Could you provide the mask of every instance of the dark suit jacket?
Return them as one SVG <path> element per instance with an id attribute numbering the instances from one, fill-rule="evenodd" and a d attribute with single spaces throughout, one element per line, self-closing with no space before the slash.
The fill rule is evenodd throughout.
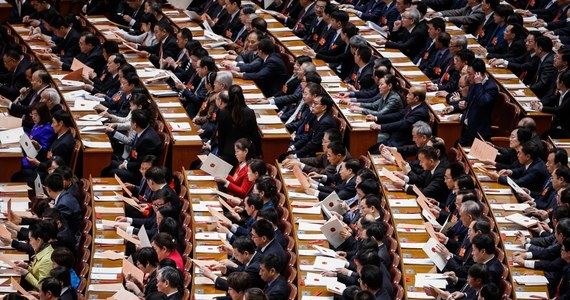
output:
<path id="1" fill-rule="evenodd" d="M 130 110 L 130 97 L 132 97 L 132 94 L 127 95 L 127 94 L 121 92 L 120 94 L 116 93 L 116 94 L 110 97 L 105 95 L 105 100 L 100 102 L 100 104 L 108 108 L 108 112 L 116 115 L 122 117 L 126 117 Z M 118 96 L 118 100 L 116 99 Z"/>
<path id="2" fill-rule="evenodd" d="M 81 209 L 78 200 L 74 197 L 67 191 L 64 190 L 59 196 L 55 204 L 54 208 L 56 208 L 61 212 L 62 217 L 71 230 L 72 228 L 76 232 L 79 228 L 80 222 L 82 217 L 80 213 Z"/>
<path id="3" fill-rule="evenodd" d="M 22 3 L 20 13 L 18 13 L 18 10 L 15 1 L 11 0 L 7 1 L 12 5 L 10 16 L 8 20 L 11 24 L 17 24 L 22 23 L 23 17 L 26 16 L 30 15 L 34 10 L 30 3 L 32 1 L 24 1 L 24 3 Z"/>
<path id="4" fill-rule="evenodd" d="M 53 53 L 61 57 L 74 57 L 80 53 L 79 42 L 80 34 L 72 28 L 66 37 L 58 42 L 55 47 L 52 48 L 52 53 Z"/>
<path id="5" fill-rule="evenodd" d="M 535 5 L 533 9 L 530 9 L 530 12 L 536 15 L 538 19 L 542 19 L 547 22 L 548 22 L 552 21 L 557 14 L 559 12 L 560 8 L 557 2 L 555 2 L 547 8 L 547 3 L 551 1 L 543 1 L 543 5 Z"/>
<path id="6" fill-rule="evenodd" d="M 436 80 L 442 76 L 445 71 L 447 66 L 452 63 L 453 57 L 449 49 L 443 49 L 442 52 L 436 51 L 431 59 L 430 59 L 422 70 L 431 80 Z"/>
<path id="7" fill-rule="evenodd" d="M 547 96 L 547 99 L 542 99 L 544 106 L 541 112 L 553 114 L 553 119 L 551 124 L 551 128 L 555 128 L 562 131 L 566 131 L 570 130 L 570 118 L 567 117 L 570 115 L 570 93 L 566 93 L 563 99 L 561 104 L 559 106 L 560 93 L 558 93 L 554 96 Z M 546 103 L 551 103 L 555 105 L 546 105 Z"/>
<path id="8" fill-rule="evenodd" d="M 532 162 L 529 167 L 525 171 L 525 165 L 512 170 L 512 175 L 510 176 L 513 180 L 517 184 L 522 187 L 525 187 L 534 192 L 540 192 L 547 178 L 551 177 L 550 176 L 545 164 L 541 159 L 537 159 Z M 499 176 L 498 182 L 502 184 L 507 184 L 507 176 Z"/>
<path id="9" fill-rule="evenodd" d="M 265 295 L 267 295 L 268 299 L 275 300 L 287 300 L 289 297 L 290 290 L 288 286 L 287 280 L 284 276 L 280 276 L 272 282 L 270 286 L 268 285 L 264 290 Z"/>
<path id="10" fill-rule="evenodd" d="M 264 288 L 265 284 L 259 275 L 260 263 L 262 259 L 262 255 L 258 252 L 256 252 L 250 263 L 247 265 L 239 265 L 238 268 L 233 268 L 229 267 L 225 275 L 229 276 L 232 272 L 245 272 L 249 274 L 250 284 L 251 287 Z M 226 279 L 218 277 L 215 282 L 216 289 L 227 291 L 228 289 L 228 284 Z"/>
<path id="11" fill-rule="evenodd" d="M 424 27 L 417 24 L 410 33 L 405 28 L 401 28 L 398 32 L 392 34 L 389 39 L 391 39 L 385 43 L 386 48 L 391 48 L 398 49 L 404 54 L 410 58 L 414 58 L 422 49 L 423 45 L 425 45 L 425 41 L 428 36 L 427 31 Z"/>
<path id="12" fill-rule="evenodd" d="M 492 135 L 491 126 L 491 114 L 495 101 L 498 96 L 498 90 L 496 84 L 491 79 L 487 79 L 484 83 L 470 85 L 468 94 L 467 107 L 465 113 L 462 114 L 461 119 L 462 124 L 464 124 L 460 141 L 462 145 L 471 145 L 475 137 L 479 134 L 484 138 L 487 139 Z M 465 125 L 465 121 L 467 121 L 467 125 Z"/>
<path id="13" fill-rule="evenodd" d="M 426 197 L 430 197 L 435 199 L 439 202 L 444 201 L 448 197 L 449 191 L 446 186 L 444 180 L 445 169 L 447 166 L 446 162 L 440 161 L 439 165 L 435 169 L 432 176 L 431 171 L 424 171 L 421 175 L 416 175 L 410 172 L 408 175 L 410 180 L 409 181 L 409 185 L 415 184 L 422 192 Z M 415 194 L 411 186 L 405 191 L 409 194 Z"/>
<path id="14" fill-rule="evenodd" d="M 130 154 L 128 158 L 127 169 L 132 173 L 139 172 L 140 165 L 142 158 L 148 155 L 154 155 L 159 158 L 162 147 L 162 144 L 160 138 L 155 129 L 149 126 L 142 133 L 135 141 Z"/>
<path id="15" fill-rule="evenodd" d="M 385 7 L 385 3 L 381 0 L 369 0 L 368 2 L 363 5 L 361 5 L 355 6 L 355 9 L 362 12 L 361 16 L 360 14 L 360 19 L 364 20 L 365 21 L 371 21 L 375 23 L 377 23 L 381 16 L 384 8 Z"/>
<path id="16" fill-rule="evenodd" d="M 487 47 L 489 52 L 487 56 L 488 59 L 495 58 L 499 58 L 510 59 L 518 57 L 527 53 L 525 43 L 523 38 L 519 38 L 510 44 L 510 45 L 505 42 L 500 44 L 492 49 L 489 49 L 492 47 Z"/>
<path id="17" fill-rule="evenodd" d="M 556 84 L 556 80 L 558 73 L 556 69 L 553 64 L 554 57 L 553 53 L 549 53 L 539 65 L 535 79 L 530 86 L 531 90 L 540 98 L 545 96 L 554 94 Z"/>
<path id="18" fill-rule="evenodd" d="M 463 30 L 467 33 L 475 34 L 479 27 L 481 23 L 485 18 L 485 14 L 482 10 L 480 5 L 478 9 L 473 10 L 467 5 L 461 8 L 449 10 L 441 12 L 444 17 L 448 17 L 450 22 L 463 25 Z"/>
<path id="19" fill-rule="evenodd" d="M 142 51 L 146 51 L 150 54 L 149 59 L 155 67 L 160 68 L 160 59 L 169 57 L 176 58 L 176 56 L 179 52 L 179 48 L 176 42 L 176 38 L 170 34 L 165 40 L 154 45 L 150 46 L 139 46 L 138 50 Z M 162 47 L 162 56 L 160 56 L 161 52 Z"/>
<path id="20" fill-rule="evenodd" d="M 52 157 L 57 156 L 63 158 L 67 165 L 69 166 L 71 162 L 71 158 L 74 150 L 75 142 L 73 135 L 70 130 L 66 131 L 61 137 L 59 137 L 53 141 L 48 152 L 47 157 Z"/>
<path id="21" fill-rule="evenodd" d="M 303 39 L 307 45 L 314 49 L 316 49 L 319 44 L 320 38 L 323 33 L 326 29 L 327 27 L 327 23 L 321 18 L 320 22 L 317 17 L 315 17 L 307 30 L 307 31 Z M 323 46 L 326 42 L 326 39 L 322 42 Z"/>
<path id="22" fill-rule="evenodd" d="M 421 120 L 422 121 L 429 122 L 429 114 L 427 105 L 424 101 L 411 111 L 409 107 L 401 111 L 384 115 L 376 122 L 381 124 L 381 132 L 389 133 L 390 137 L 387 144 L 394 147 L 410 144 L 412 143 L 412 125 L 416 122 Z"/>
<path id="23" fill-rule="evenodd" d="M 118 91 L 120 87 L 120 83 L 118 73 L 114 77 L 111 73 L 106 73 L 101 81 L 101 77 L 97 77 L 93 79 L 93 89 L 91 92 L 92 94 L 101 93 L 108 95 L 112 95 Z"/>
<path id="24" fill-rule="evenodd" d="M 31 63 L 27 58 L 23 58 L 16 68 L 12 73 L 5 74 L 1 77 L 3 82 L 6 84 L 0 86 L 0 95 L 1 95 L 11 100 L 15 100 L 19 96 L 19 92 L 22 87 L 29 86 L 29 83 L 25 75 L 25 71 Z"/>
<path id="25" fill-rule="evenodd" d="M 380 21 L 376 23 L 378 23 L 383 26 L 388 26 L 389 30 L 392 30 L 394 22 L 399 19 L 400 13 L 397 11 L 396 6 L 396 2 L 392 1 L 391 5 L 389 6 L 384 5 L 382 10 L 381 12 Z"/>
<path id="26" fill-rule="evenodd" d="M 530 55 L 529 53 L 525 53 L 525 54 L 517 58 L 508 59 L 508 64 L 507 68 L 519 77 L 525 84 L 529 85 L 533 83 L 532 82 L 536 75 L 537 69 L 540 63 L 540 58 L 536 55 Z"/>
<path id="27" fill-rule="evenodd" d="M 98 15 L 103 14 L 106 10 L 106 2 L 103 0 L 92 0 L 91 2 L 87 4 L 86 11 L 86 15 Z"/>
<path id="28" fill-rule="evenodd" d="M 354 74 L 353 78 L 355 78 L 354 82 L 351 82 L 357 90 L 376 90 L 378 89 L 373 79 L 373 74 L 374 70 L 373 67 L 373 63 L 369 63 L 363 67 L 363 68 L 359 75 L 358 72 L 359 67 L 357 65 L 354 67 L 353 74 Z"/>
<path id="29" fill-rule="evenodd" d="M 76 290 L 71 287 L 69 287 L 64 293 L 59 296 L 59 299 L 64 300 L 77 300 L 77 294 Z"/>
<path id="30" fill-rule="evenodd" d="M 237 165 L 237 160 L 235 157 L 234 142 L 241 138 L 249 138 L 255 146 L 255 149 L 261 149 L 261 138 L 257 124 L 254 111 L 248 108 L 244 108 L 241 114 L 243 119 L 243 126 L 237 128 L 233 123 L 230 110 L 226 109 L 221 110 L 218 115 L 218 145 L 219 150 L 218 155 L 223 159 L 233 165 Z"/>
<path id="31" fill-rule="evenodd" d="M 335 186 L 319 186 L 318 188 L 319 192 L 318 196 L 319 200 L 323 200 L 334 191 L 336 192 L 340 199 L 345 200 L 352 198 L 356 195 L 356 175 L 347 181 L 342 181 L 338 182 Z"/>
<path id="32" fill-rule="evenodd" d="M 497 25 L 494 21 L 493 14 L 494 16 L 494 11 L 493 13 L 488 19 L 482 26 L 480 30 L 477 32 L 478 36 L 478 41 L 480 45 L 486 45 L 489 41 L 490 37 L 493 33 Z"/>
<path id="33" fill-rule="evenodd" d="M 40 98 L 41 92 L 50 86 L 47 86 L 37 91 L 32 91 L 23 99 L 18 103 L 13 102 L 10 106 L 9 111 L 10 115 L 17 117 L 22 117 L 22 126 L 25 132 L 30 132 L 34 124 L 30 114 L 32 106 L 40 102 Z"/>
<path id="34" fill-rule="evenodd" d="M 244 73 L 243 78 L 246 80 L 253 80 L 265 96 L 268 97 L 272 96 L 278 93 L 288 78 L 287 70 L 284 62 L 278 53 L 271 53 L 264 61 L 259 71 L 251 73 Z"/>
<path id="35" fill-rule="evenodd" d="M 312 2 L 314 3 L 309 4 L 310 6 L 300 19 L 296 24 L 296 25 L 293 29 L 293 33 L 302 38 L 304 38 L 313 22 L 316 18 L 315 5 L 316 2 Z"/>
<path id="36" fill-rule="evenodd" d="M 106 62 L 103 56 L 102 51 L 100 47 L 93 48 L 89 53 L 79 53 L 75 58 L 86 65 L 92 68 L 96 74 L 101 74 L 102 70 L 106 63 Z M 73 60 L 73 57 L 66 57 L 62 59 L 62 70 L 66 71 L 70 71 Z"/>
<path id="37" fill-rule="evenodd" d="M 314 172 L 320 173 L 329 176 L 333 176 L 336 172 L 336 168 L 330 164 L 325 154 L 316 157 L 312 157 L 300 158 L 300 161 L 305 164 L 302 170 L 307 173 Z"/>
<path id="38" fill-rule="evenodd" d="M 311 123 L 309 133 L 302 138 L 294 142 L 295 152 L 299 158 L 300 157 L 314 156 L 316 152 L 320 151 L 322 148 L 322 141 L 325 131 L 331 128 L 337 128 L 338 126 L 336 122 L 330 113 L 331 112 L 326 112 L 320 119 L 314 118 L 313 122 Z"/>
<path id="39" fill-rule="evenodd" d="M 285 251 L 283 247 L 281 246 L 277 240 L 273 239 L 266 247 L 264 251 L 261 251 L 261 249 L 258 249 L 258 251 L 261 255 L 261 260 L 264 256 L 272 254 L 275 255 L 279 257 L 285 257 Z"/>

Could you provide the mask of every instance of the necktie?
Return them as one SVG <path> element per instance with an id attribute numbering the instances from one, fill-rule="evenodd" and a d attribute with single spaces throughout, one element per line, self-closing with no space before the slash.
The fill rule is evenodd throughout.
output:
<path id="1" fill-rule="evenodd" d="M 306 13 L 306 9 L 303 9 L 300 14 L 297 21 L 295 27 L 294 25 L 294 30 L 298 30 L 300 29 L 299 26 L 301 25 L 302 19 L 303 18 L 305 13 Z"/>
<path id="2" fill-rule="evenodd" d="M 202 12 L 202 14 L 206 13 L 213 4 L 214 3 L 218 0 L 214 0 L 212 1 L 208 1 Z"/>
<path id="3" fill-rule="evenodd" d="M 236 36 L 236 39 L 235 37 L 234 42 L 238 42 L 236 41 L 239 40 L 242 34 L 245 32 L 246 28 L 244 25 L 241 30 L 240 30 Z"/>
<path id="4" fill-rule="evenodd" d="M 332 39 L 331 40 L 330 44 L 329 45 L 329 49 L 332 49 L 338 34 L 338 31 L 335 31 L 335 32 Z"/>
<path id="5" fill-rule="evenodd" d="M 303 110 L 305 103 L 303 102 L 300 104 L 299 104 L 294 112 L 289 118 L 286 122 L 285 124 L 289 124 L 295 120 L 296 119 L 297 119 L 299 113 Z"/>

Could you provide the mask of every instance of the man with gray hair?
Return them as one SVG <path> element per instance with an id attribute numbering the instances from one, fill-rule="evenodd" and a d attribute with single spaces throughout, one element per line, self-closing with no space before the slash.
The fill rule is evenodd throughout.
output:
<path id="1" fill-rule="evenodd" d="M 419 24 L 421 16 L 420 12 L 414 8 L 407 8 L 401 16 L 401 20 L 395 21 L 394 26 L 388 40 L 384 39 L 377 40 L 376 43 L 380 45 L 385 45 L 386 48 L 390 48 L 397 49 L 407 56 L 412 59 L 421 52 L 423 45 L 425 45 L 428 34 L 426 27 Z"/>
<path id="2" fill-rule="evenodd" d="M 181 274 L 178 270 L 172 267 L 168 266 L 162 268 L 158 271 L 157 280 L 157 290 L 165 294 L 168 300 L 181 300 L 182 296 L 178 289 L 182 282 Z"/>
<path id="3" fill-rule="evenodd" d="M 222 71 L 217 72 L 215 81 L 214 79 L 214 84 L 218 83 L 223 88 L 220 90 L 229 90 L 229 88 L 233 83 L 233 75 L 228 71 Z"/>
<path id="4" fill-rule="evenodd" d="M 49 109 L 51 115 L 58 111 L 63 110 L 61 104 L 60 105 L 61 99 L 61 98 L 58 92 L 58 91 L 53 88 L 47 88 L 41 93 L 40 102 L 45 103 Z"/>

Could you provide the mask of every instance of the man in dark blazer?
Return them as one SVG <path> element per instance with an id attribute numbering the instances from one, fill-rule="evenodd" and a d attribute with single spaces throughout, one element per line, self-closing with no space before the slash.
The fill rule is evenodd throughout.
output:
<path id="1" fill-rule="evenodd" d="M 385 279 L 388 279 L 383 273 L 380 267 L 377 265 L 363 265 L 359 272 L 360 278 L 359 280 L 361 289 L 373 293 L 376 300 L 392 299 L 391 295 L 389 295 L 388 290 L 384 289 L 383 286 Z"/>
<path id="2" fill-rule="evenodd" d="M 397 49 L 407 56 L 412 59 L 421 51 L 425 44 L 426 38 L 428 37 L 427 30 L 424 26 L 419 26 L 421 16 L 418 10 L 414 8 L 408 8 L 402 15 L 402 19 L 399 23 L 395 22 L 393 29 L 388 40 L 382 39 L 375 42 L 380 45 L 385 45 L 386 48 L 390 48 Z"/>
<path id="3" fill-rule="evenodd" d="M 529 4 L 527 8 L 532 14 L 536 15 L 538 19 L 547 22 L 553 21 L 556 16 L 560 14 L 561 17 L 562 13 L 562 9 L 564 8 L 559 6 L 558 1 L 548 1 L 529 1 Z M 531 3 L 535 3 L 535 5 L 530 5 Z"/>
<path id="4" fill-rule="evenodd" d="M 145 46 L 135 45 L 137 50 L 139 50 L 139 56 L 149 57 L 148 58 L 155 67 L 160 68 L 160 63 L 161 59 L 165 59 L 169 57 L 175 58 L 179 51 L 176 39 L 173 35 L 173 30 L 171 25 L 167 23 L 159 23 L 155 25 L 155 32 L 156 38 L 159 42 L 157 44 L 150 46 Z"/>
<path id="5" fill-rule="evenodd" d="M 260 219 L 255 222 L 252 226 L 251 236 L 257 248 L 257 252 L 261 254 L 263 257 L 271 255 L 275 255 L 279 257 L 285 257 L 285 251 L 284 249 L 275 238 L 275 231 L 272 223 L 268 220 Z"/>
<path id="6" fill-rule="evenodd" d="M 182 273 L 178 270 L 169 266 L 161 268 L 158 272 L 157 279 L 157 287 L 158 291 L 164 293 L 166 296 L 167 300 L 181 300 L 182 296 L 178 288 L 182 284 L 183 280 L 181 276 Z"/>
<path id="7" fill-rule="evenodd" d="M 489 41 L 490 37 L 494 32 L 497 25 L 494 20 L 495 10 L 499 4 L 499 0 L 486 0 L 481 4 L 481 8 L 485 15 L 483 23 L 477 31 L 476 34 L 477 39 L 480 45 L 487 45 Z"/>
<path id="8" fill-rule="evenodd" d="M 444 73 L 448 65 L 452 63 L 453 57 L 449 47 L 450 40 L 451 38 L 449 34 L 445 32 L 441 32 L 437 37 L 435 43 L 435 52 L 430 61 L 429 59 L 421 70 L 433 81 L 439 80 Z"/>
<path id="9" fill-rule="evenodd" d="M 54 208 L 58 209 L 61 214 L 62 218 L 74 233 L 78 231 L 80 226 L 79 227 L 82 217 L 80 213 L 81 210 L 78 199 L 64 189 L 63 175 L 52 173 L 46 177 L 44 184 L 45 185 L 47 194 L 49 198 L 55 200 Z"/>
<path id="10" fill-rule="evenodd" d="M 331 179 L 327 176 L 327 181 L 331 181 L 329 186 L 318 184 L 316 193 L 321 202 L 333 192 L 335 192 L 341 200 L 346 200 L 350 199 L 356 195 L 356 174 L 360 168 L 358 160 L 352 159 L 339 164 L 337 173 L 333 175 Z M 331 145 L 334 147 L 336 145 L 344 149 L 344 145 L 338 142 Z"/>
<path id="11" fill-rule="evenodd" d="M 273 42 L 269 39 L 262 39 L 259 43 L 259 48 L 258 55 L 263 61 L 261 68 L 257 72 L 247 73 L 240 73 L 233 71 L 234 76 L 241 77 L 246 80 L 253 80 L 264 95 L 264 96 L 269 97 L 273 96 L 281 91 L 283 85 L 288 79 L 287 69 L 283 60 L 278 53 L 274 52 L 275 48 Z"/>
<path id="12" fill-rule="evenodd" d="M 84 14 L 88 16 L 95 15 L 100 15 L 105 13 L 105 12 L 108 8 L 106 10 L 106 1 L 104 0 L 88 0 L 86 4 L 83 6 L 82 10 Z"/>
<path id="13" fill-rule="evenodd" d="M 553 95 L 556 88 L 556 81 L 557 71 L 554 65 L 554 55 L 552 52 L 553 44 L 549 37 L 540 37 L 536 39 L 537 45 L 535 53 L 540 59 L 536 74 L 529 86 L 539 99 L 548 95 Z"/>
<path id="14" fill-rule="evenodd" d="M 516 58 L 500 59 L 490 59 L 489 64 L 493 67 L 505 67 L 513 72 L 524 84 L 531 85 L 536 75 L 537 69 L 540 63 L 540 59 L 535 53 L 537 44 L 536 43 L 536 39 L 543 35 L 537 31 L 530 31 L 525 40 L 526 53 Z"/>
<path id="15" fill-rule="evenodd" d="M 74 57 L 80 53 L 79 42 L 80 34 L 74 29 L 72 25 L 67 22 L 64 17 L 58 15 L 49 21 L 54 33 L 59 39 L 55 46 L 51 48 L 51 53 L 55 54 L 61 59 L 65 57 Z M 40 58 L 47 59 L 50 57 L 46 54 L 39 54 Z"/>
<path id="16" fill-rule="evenodd" d="M 355 52 L 354 59 L 356 66 L 353 68 L 352 75 L 346 80 L 349 85 L 348 89 L 352 91 L 362 91 L 377 90 L 378 88 L 373 78 L 374 67 L 371 61 L 372 57 L 372 53 L 370 47 L 359 47 Z"/>
<path id="17" fill-rule="evenodd" d="M 439 159 L 437 152 L 433 147 L 426 146 L 420 149 L 418 155 L 420 163 L 422 166 L 424 171 L 419 175 L 412 172 L 405 176 L 403 180 L 394 182 L 395 186 L 404 188 L 408 194 L 414 194 L 413 185 L 414 185 L 427 197 L 433 198 L 439 202 L 442 202 L 447 199 L 449 192 L 444 180 L 445 171 L 447 164 Z"/>
<path id="18" fill-rule="evenodd" d="M 241 255 L 234 257 L 237 265 L 236 267 L 232 266 L 227 266 L 224 276 L 228 276 L 236 272 L 244 272 L 249 275 L 250 287 L 256 287 L 262 289 L 265 285 L 265 283 L 260 276 L 260 263 L 262 260 L 262 255 L 256 251 L 254 242 L 248 237 L 238 237 L 232 244 L 233 249 Z M 229 287 L 227 279 L 216 276 L 207 268 L 201 268 L 201 270 L 205 276 L 213 280 L 215 285 L 216 289 L 227 291 Z"/>
<path id="19" fill-rule="evenodd" d="M 13 5 L 12 6 L 11 12 L 8 21 L 12 24 L 17 24 L 22 23 L 24 15 L 25 16 L 29 16 L 34 10 L 30 3 L 33 1 L 28 1 L 12 0 L 7 2 Z"/>
<path id="20" fill-rule="evenodd" d="M 429 122 L 429 113 L 427 105 L 425 102 L 426 93 L 425 89 L 419 86 L 412 86 L 406 98 L 407 107 L 402 111 L 384 115 L 377 119 L 376 124 L 371 124 L 371 129 L 380 131 L 380 133 L 386 133 L 390 135 L 390 137 L 380 142 L 390 146 L 395 147 L 412 144 L 412 130 L 413 124 L 419 121 Z M 371 147 L 371 151 L 378 151 L 379 143 Z"/>
<path id="21" fill-rule="evenodd" d="M 0 75 L 0 85 L 0 95 L 5 97 L 13 101 L 18 97 L 21 88 L 29 86 L 29 82 L 26 77 L 26 70 L 30 64 L 30 61 L 23 55 L 14 50 L 10 50 L 5 52 L 2 58 L 5 66 L 9 73 Z"/>
<path id="22" fill-rule="evenodd" d="M 381 16 L 384 9 L 386 5 L 383 0 L 371 0 L 366 2 L 362 1 L 352 8 L 347 9 L 347 12 L 356 14 L 359 18 L 365 21 L 372 21 L 373 23 L 377 23 Z"/>
<path id="23" fill-rule="evenodd" d="M 71 114 L 65 111 L 57 111 L 52 117 L 52 125 L 58 136 L 52 143 L 49 149 L 40 149 L 40 151 L 47 151 L 46 157 L 48 158 L 48 161 L 42 162 L 38 168 L 38 171 L 45 170 L 46 175 L 48 170 L 51 165 L 46 165 L 52 157 L 60 157 L 65 161 L 67 166 L 71 166 L 71 161 L 76 142 L 70 129 L 74 127 Z"/>
<path id="24" fill-rule="evenodd" d="M 428 33 L 429 37 L 426 41 L 424 47 L 412 60 L 414 64 L 420 67 L 420 69 L 424 68 L 428 62 L 432 60 L 434 55 L 436 51 L 435 43 L 438 36 L 441 32 L 445 32 L 446 27 L 445 22 L 442 18 L 433 18 L 427 22 Z"/>
<path id="25" fill-rule="evenodd" d="M 485 20 L 485 14 L 481 8 L 481 0 L 468 0 L 467 5 L 462 8 L 443 11 L 435 14 L 441 17 L 444 17 L 445 21 L 452 22 L 462 26 L 462 29 L 467 33 L 473 34 L 477 34 L 477 29 L 478 31 L 480 24 Z"/>
<path id="26" fill-rule="evenodd" d="M 90 91 L 89 88 L 90 87 L 84 88 L 94 94 L 100 93 L 105 94 L 110 97 L 120 89 L 120 84 L 118 72 L 119 68 L 126 62 L 125 58 L 121 55 L 112 55 L 108 57 L 106 69 L 104 68 L 100 76 L 96 76 L 90 79 L 92 82 Z"/>
<path id="27" fill-rule="evenodd" d="M 79 40 L 79 44 L 80 52 L 74 57 L 67 57 L 61 58 L 60 62 L 55 62 L 56 66 L 61 62 L 61 67 L 63 71 L 71 71 L 71 67 L 74 59 L 76 59 L 92 69 L 97 75 L 101 74 L 106 62 L 103 56 L 98 37 L 89 32 L 85 32 L 81 34 Z"/>
<path id="28" fill-rule="evenodd" d="M 500 176 L 494 172 L 490 172 L 489 176 L 491 179 L 496 180 L 501 184 L 508 185 L 507 181 L 507 177 L 509 177 L 518 185 L 526 188 L 535 193 L 540 192 L 545 182 L 550 176 L 545 164 L 539 157 L 540 153 L 536 144 L 532 141 L 528 141 L 521 145 L 517 152 L 518 160 L 521 166 L 514 169 L 505 169 L 500 172 L 502 172 Z"/>
<path id="29" fill-rule="evenodd" d="M 295 24 L 292 29 L 293 33 L 300 37 L 300 38 L 304 38 L 313 22 L 317 18 L 315 10 L 316 1 L 312 0 L 300 0 L 299 3 L 302 7 L 300 14 Z"/>
<path id="30" fill-rule="evenodd" d="M 268 299 L 277 300 L 288 300 L 290 291 L 288 284 L 287 279 L 281 275 L 284 271 L 286 265 L 285 256 L 279 256 L 271 254 L 272 255 L 265 255 L 261 261 L 260 268 L 260 273 L 261 279 L 267 284 L 263 290 Z"/>
<path id="31" fill-rule="evenodd" d="M 458 141 L 459 144 L 467 146 L 472 144 L 474 139 L 480 134 L 484 139 L 488 139 L 492 136 L 491 123 L 491 115 L 495 101 L 498 96 L 498 90 L 496 84 L 486 76 L 486 70 L 485 63 L 480 59 L 474 59 L 468 66 L 467 72 L 470 84 L 467 99 L 467 106 L 464 113 L 459 118 L 463 126 L 461 135 Z"/>
<path id="32" fill-rule="evenodd" d="M 104 177 L 111 177 L 117 174 L 124 181 L 134 184 L 138 183 L 141 179 L 141 175 L 139 171 L 140 163 L 141 159 L 147 155 L 151 154 L 158 157 L 160 153 L 162 146 L 161 140 L 154 128 L 149 125 L 150 123 L 149 117 L 143 110 L 134 110 L 131 114 L 131 124 L 136 133 L 136 137 L 132 145 L 132 148 L 129 157 L 123 161 L 114 160 L 109 167 L 105 168 L 102 172 Z"/>
<path id="33" fill-rule="evenodd" d="M 511 59 L 519 57 L 526 53 L 525 38 L 525 33 L 524 28 L 519 24 L 509 24 L 505 30 L 504 35 L 505 43 L 500 43 L 496 46 L 491 45 L 486 47 L 487 55 L 485 56 L 489 59 L 496 58 L 500 58 Z"/>
<path id="34" fill-rule="evenodd" d="M 490 282 L 498 282 L 502 279 L 503 271 L 503 266 L 495 254 L 496 248 L 493 238 L 487 234 L 482 234 L 474 237 L 472 243 L 472 253 L 474 262 L 479 264 L 483 264 L 487 266 Z"/>
<path id="35" fill-rule="evenodd" d="M 46 88 L 48 88 L 51 81 L 49 74 L 43 70 L 38 70 L 32 73 L 30 84 L 31 84 L 31 90 L 28 90 L 26 95 L 22 99 L 22 95 L 20 95 L 20 100 L 11 102 L 9 99 L 0 99 L 0 103 L 8 107 L 10 115 L 22 118 L 22 126 L 25 132 L 29 132 L 32 128 L 34 124 L 30 114 L 32 106 L 40 102 L 41 94 Z M 25 72 L 32 72 L 32 68 L 28 68 Z"/>
<path id="36" fill-rule="evenodd" d="M 324 0 L 317 0 L 314 5 L 315 9 L 315 17 L 310 25 L 306 29 L 305 35 L 303 39 L 308 46 L 314 49 L 319 45 L 319 38 L 326 29 L 328 27 L 328 23 L 324 20 L 325 11 L 327 8 L 328 1 Z"/>
<path id="37" fill-rule="evenodd" d="M 288 150 L 296 154 L 298 158 L 310 156 L 314 156 L 316 152 L 322 148 L 322 141 L 325 131 L 331 128 L 337 128 L 338 126 L 330 112 L 334 103 L 330 97 L 323 96 L 319 99 L 314 99 L 311 108 L 311 112 L 313 116 L 311 121 L 307 123 L 309 129 L 307 134 L 302 138 L 297 140 L 291 144 Z"/>
<path id="38" fill-rule="evenodd" d="M 549 130 L 545 135 L 554 138 L 570 138 L 570 118 L 567 117 L 570 115 L 570 93 L 567 92 L 570 88 L 570 71 L 565 71 L 557 77 L 557 86 L 558 92 L 554 95 L 547 95 L 546 97 L 542 98 L 540 102 L 535 102 L 531 103 L 532 108 L 545 113 L 549 113 L 553 115 L 553 119 Z"/>

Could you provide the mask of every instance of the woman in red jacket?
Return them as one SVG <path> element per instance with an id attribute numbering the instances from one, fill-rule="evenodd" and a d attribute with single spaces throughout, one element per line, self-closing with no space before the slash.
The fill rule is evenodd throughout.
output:
<path id="1" fill-rule="evenodd" d="M 226 188 L 228 193 L 242 199 L 246 197 L 253 187 L 255 180 L 260 176 L 266 174 L 266 168 L 264 162 L 262 167 L 255 163 L 255 166 L 251 166 L 251 158 L 255 156 L 252 142 L 248 139 L 242 138 L 237 140 L 234 144 L 235 155 L 238 161 L 238 164 L 233 174 L 228 176 L 226 179 L 217 177 L 215 180 Z M 230 201 L 230 204 L 237 205 L 234 201 Z"/>

